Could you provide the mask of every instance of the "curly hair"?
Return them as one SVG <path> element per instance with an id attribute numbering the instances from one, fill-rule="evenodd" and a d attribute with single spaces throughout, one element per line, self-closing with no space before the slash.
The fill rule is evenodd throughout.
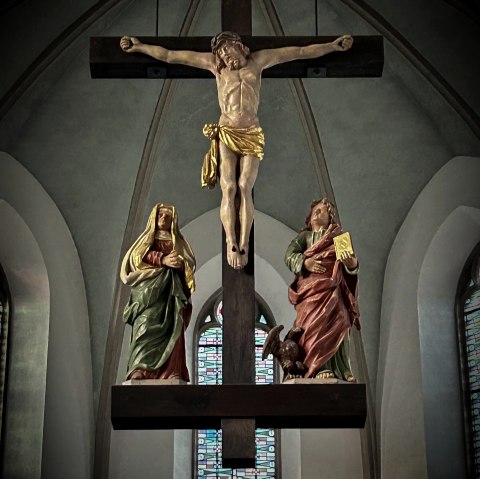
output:
<path id="1" fill-rule="evenodd" d="M 329 217 L 330 224 L 335 223 L 336 221 L 336 211 L 334 203 L 330 201 L 327 197 L 324 197 L 319 200 L 316 200 L 311 203 L 309 213 L 305 220 L 305 229 L 311 230 L 312 226 L 311 225 L 311 218 L 312 212 L 314 207 L 321 203 L 323 203 L 327 205 Z"/>

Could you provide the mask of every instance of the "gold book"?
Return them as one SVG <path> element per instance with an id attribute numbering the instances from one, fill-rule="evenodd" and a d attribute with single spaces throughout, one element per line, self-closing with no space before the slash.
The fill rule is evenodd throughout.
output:
<path id="1" fill-rule="evenodd" d="M 340 260 L 340 257 L 343 252 L 347 252 L 352 254 L 354 253 L 352 245 L 351 238 L 349 232 L 345 232 L 345 233 L 333 238 L 336 254 L 336 258 Z"/>

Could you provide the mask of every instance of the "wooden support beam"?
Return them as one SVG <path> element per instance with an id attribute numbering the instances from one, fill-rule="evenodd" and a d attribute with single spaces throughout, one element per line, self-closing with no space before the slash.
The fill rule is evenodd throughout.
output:
<path id="1" fill-rule="evenodd" d="M 227 263 L 227 249 L 225 232 L 222 227 L 222 295 L 223 303 L 222 312 L 223 318 L 222 385 L 244 384 L 255 385 L 255 287 L 254 264 L 254 224 L 252 224 L 249 240 L 248 263 L 242 270 L 235 270 Z M 255 420 L 251 418 L 238 419 L 230 418 L 222 422 L 222 466 L 235 468 L 244 467 L 255 467 Z M 236 238 L 240 237 L 240 227 L 237 213 Z M 238 213 L 240 200 L 237 194 L 236 203 L 236 209 Z"/>
<path id="2" fill-rule="evenodd" d="M 242 36 L 252 35 L 252 7 L 251 0 L 222 0 L 221 12 L 222 30 L 225 31 L 232 31 L 237 33 Z"/>
<path id="3" fill-rule="evenodd" d="M 383 47 L 383 38 L 379 36 L 355 36 L 353 48 L 345 53 L 334 52 L 317 59 L 293 61 L 272 67 L 263 72 L 263 78 L 354 77 L 378 77 L 382 75 L 384 58 Z M 167 64 L 141 54 L 127 54 L 119 48 L 120 37 L 91 37 L 90 42 L 90 66 L 92 78 L 214 78 L 209 71 L 178 64 Z M 303 46 L 315 43 L 323 43 L 332 41 L 336 38 L 331 36 L 265 37 L 246 37 L 241 40 L 253 51 L 268 48 L 275 48 L 294 45 Z M 181 50 L 210 51 L 210 37 L 140 37 L 141 41 L 151 44 L 161 45 L 168 49 Z"/>
<path id="4" fill-rule="evenodd" d="M 223 317 L 222 384 L 255 384 L 255 291 L 254 268 L 254 225 L 252 225 L 249 241 L 248 263 L 242 270 L 236 270 L 229 266 L 226 257 L 226 247 L 225 233 L 222 228 L 222 270 L 223 306 L 222 313 Z"/>
<path id="5" fill-rule="evenodd" d="M 222 467 L 227 468 L 255 468 L 256 462 L 255 424 L 255 423 L 255 419 L 221 419 L 222 437 Z"/>
<path id="6" fill-rule="evenodd" d="M 132 386 L 112 386 L 112 406 L 111 411 L 113 429 L 220 429 L 224 419 L 255 419 L 255 428 L 363 428 L 366 420 L 366 386 L 362 384 L 273 384 L 269 385 L 207 385 L 153 386 L 148 385 Z"/>

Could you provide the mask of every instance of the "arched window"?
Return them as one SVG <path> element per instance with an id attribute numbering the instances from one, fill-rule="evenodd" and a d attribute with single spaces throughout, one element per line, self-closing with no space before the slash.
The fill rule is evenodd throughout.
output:
<path id="1" fill-rule="evenodd" d="M 221 430 L 199 430 L 194 433 L 194 479 L 236 478 L 255 479 L 279 479 L 279 435 L 277 431 L 272 429 L 256 429 L 256 469 L 222 469 L 221 464 Z M 198 319 L 194 336 L 196 356 L 195 367 L 195 383 L 200 384 L 222 384 L 222 295 L 219 289 L 204 305 Z M 261 297 L 256 293 L 255 354 L 256 369 L 255 380 L 257 384 L 267 384 L 276 382 L 277 374 L 272 357 L 262 360 L 262 350 L 264 342 L 269 330 L 275 325 L 272 313 Z"/>
<path id="2" fill-rule="evenodd" d="M 459 347 L 462 383 L 464 392 L 464 419 L 466 444 L 467 462 L 470 477 L 480 477 L 480 243 L 473 251 L 466 264 L 461 276 L 457 293 L 457 327 L 459 339 Z"/>
<path id="3" fill-rule="evenodd" d="M 8 342 L 8 336 L 11 308 L 11 299 L 6 276 L 0 264 L 0 447 L 1 445 L 0 456 L 3 460 L 4 443 L 3 439 L 4 435 L 5 409 L 6 397 L 7 364 Z"/>

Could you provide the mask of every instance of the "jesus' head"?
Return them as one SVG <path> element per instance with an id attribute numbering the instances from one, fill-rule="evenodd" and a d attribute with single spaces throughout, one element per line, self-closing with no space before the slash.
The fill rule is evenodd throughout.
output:
<path id="1" fill-rule="evenodd" d="M 216 58 L 216 67 L 219 74 L 223 68 L 227 68 L 230 70 L 236 70 L 243 67 L 247 63 L 247 59 L 250 53 L 249 49 L 242 43 L 241 38 L 236 32 L 224 31 L 214 36 L 211 41 L 211 49 Z"/>

